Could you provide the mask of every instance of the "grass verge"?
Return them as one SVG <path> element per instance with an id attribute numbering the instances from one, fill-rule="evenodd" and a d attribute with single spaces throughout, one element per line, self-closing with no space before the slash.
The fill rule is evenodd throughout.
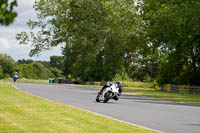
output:
<path id="1" fill-rule="evenodd" d="M 153 83 L 149 83 L 139 82 L 125 81 L 123 81 L 124 87 L 128 87 L 131 88 L 129 87 L 140 88 L 153 88 Z"/>
<path id="2" fill-rule="evenodd" d="M 141 89 L 143 88 L 137 89 L 130 88 L 126 88 L 125 87 L 124 92 L 129 93 L 145 96 L 159 99 L 171 101 L 182 103 L 197 105 L 200 105 L 200 95 L 196 94 L 183 94 L 168 92 L 163 92 L 158 90 L 150 89 Z"/>
<path id="3" fill-rule="evenodd" d="M 6 83 L 0 83 L 0 132 L 7 133 L 27 133 L 36 132 L 41 133 L 45 132 L 50 133 L 56 133 L 54 132 L 65 133 L 123 133 L 144 133 L 153 132 L 148 130 L 137 127 L 107 118 L 74 108 L 59 103 L 53 102 L 36 97 L 30 95 L 22 92 L 16 89 L 10 85 Z"/>

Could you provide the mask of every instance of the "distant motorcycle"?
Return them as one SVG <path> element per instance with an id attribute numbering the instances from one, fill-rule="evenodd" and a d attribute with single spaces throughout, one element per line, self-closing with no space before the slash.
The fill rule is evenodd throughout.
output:
<path id="1" fill-rule="evenodd" d="M 96 98 L 96 102 L 101 102 L 101 101 L 105 103 L 107 103 L 110 99 L 119 100 L 119 95 L 120 97 L 123 87 L 122 82 L 111 82 L 107 84 L 103 86 L 103 87 L 100 91 L 100 93 L 99 91 Z"/>
<path id="2" fill-rule="evenodd" d="M 14 74 L 13 81 L 16 82 L 18 78 L 18 74 L 17 72 Z"/>
<path id="3" fill-rule="evenodd" d="M 17 81 L 17 77 L 14 77 L 13 80 L 15 83 Z"/>

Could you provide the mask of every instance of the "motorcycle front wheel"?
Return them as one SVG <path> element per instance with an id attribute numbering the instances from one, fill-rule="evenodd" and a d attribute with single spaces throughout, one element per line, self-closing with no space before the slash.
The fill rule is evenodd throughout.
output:
<path id="1" fill-rule="evenodd" d="M 106 103 L 109 101 L 113 94 L 113 93 L 109 91 L 110 92 L 108 92 L 104 95 L 104 99 L 103 102 Z"/>

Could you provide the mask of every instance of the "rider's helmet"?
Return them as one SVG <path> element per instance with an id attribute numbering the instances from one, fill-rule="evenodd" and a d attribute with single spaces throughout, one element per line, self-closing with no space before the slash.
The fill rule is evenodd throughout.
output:
<path id="1" fill-rule="evenodd" d="M 123 84 L 122 81 L 117 81 L 119 82 L 116 82 L 119 88 L 123 88 Z"/>
<path id="2" fill-rule="evenodd" d="M 117 81 L 119 82 L 116 82 L 119 88 L 119 95 L 120 95 L 123 89 L 123 82 L 121 81 Z"/>

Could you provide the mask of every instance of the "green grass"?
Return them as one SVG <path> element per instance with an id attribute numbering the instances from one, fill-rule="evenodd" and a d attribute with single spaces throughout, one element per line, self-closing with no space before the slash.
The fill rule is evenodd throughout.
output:
<path id="1" fill-rule="evenodd" d="M 153 83 L 149 83 L 139 82 L 125 81 L 123 81 L 124 87 L 128 87 L 141 88 L 153 88 Z"/>
<path id="2" fill-rule="evenodd" d="M 12 86 L 6 83 L 0 83 L 0 132 L 3 133 L 36 133 L 34 132 L 41 133 L 134 133 L 147 133 L 152 131 L 147 130 L 117 121 L 97 115 L 95 115 L 92 113 L 67 106 L 59 103 L 53 102 L 36 97 L 30 95 L 22 92 L 16 89 Z"/>
<path id="3" fill-rule="evenodd" d="M 26 79 L 22 78 L 24 79 L 19 79 L 15 82 L 26 83 L 31 83 L 44 84 L 49 84 L 49 80 L 40 80 L 30 79 Z M 2 81 L 6 81 L 13 82 L 13 79 L 11 78 L 7 78 L 5 79 L 0 80 Z"/>
<path id="4" fill-rule="evenodd" d="M 168 92 L 163 92 L 158 90 L 150 89 L 140 89 L 126 88 L 125 87 L 124 92 L 131 93 L 144 96 L 160 99 L 165 100 L 177 102 L 182 103 L 197 105 L 200 105 L 200 95 L 196 94 L 183 94 Z"/>

